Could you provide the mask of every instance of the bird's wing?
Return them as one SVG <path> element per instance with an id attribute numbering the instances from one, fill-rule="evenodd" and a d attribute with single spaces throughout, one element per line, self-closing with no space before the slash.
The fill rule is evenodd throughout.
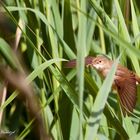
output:
<path id="1" fill-rule="evenodd" d="M 135 75 L 129 71 L 130 72 L 126 71 L 122 71 L 124 72 L 118 70 L 116 74 L 116 77 L 114 81 L 117 88 L 117 89 L 119 96 L 122 109 L 122 110 L 125 116 L 126 113 L 129 114 L 129 112 L 132 112 L 136 104 L 137 92 L 136 82 Z"/>

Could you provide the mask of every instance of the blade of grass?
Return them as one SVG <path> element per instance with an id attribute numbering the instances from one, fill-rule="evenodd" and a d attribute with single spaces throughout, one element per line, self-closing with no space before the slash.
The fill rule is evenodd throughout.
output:
<path id="1" fill-rule="evenodd" d="M 48 67 L 54 63 L 60 61 L 64 60 L 65 59 L 61 59 L 55 58 L 57 59 L 54 59 L 47 61 L 43 63 L 35 69 L 32 73 L 27 76 L 26 80 L 28 83 L 29 85 L 37 76 L 41 75 L 39 74 L 41 73 Z M 10 94 L 10 96 L 5 102 L 1 107 L 0 105 L 0 110 L 4 109 L 9 103 L 10 103 L 17 97 L 18 93 L 16 90 L 11 96 Z"/>
<path id="2" fill-rule="evenodd" d="M 86 129 L 86 134 L 85 138 L 86 140 L 90 140 L 91 138 L 95 139 L 97 135 L 97 133 L 99 126 L 103 110 L 105 106 L 106 101 L 108 97 L 109 93 L 110 90 L 114 79 L 114 75 L 119 61 L 120 55 L 113 65 L 110 72 L 109 73 L 106 78 L 96 97 L 92 110 L 92 112 L 90 116 L 89 120 L 88 124 L 89 123 L 88 127 Z M 109 88 L 106 88 L 107 87 Z"/>
<path id="3" fill-rule="evenodd" d="M 72 22 L 72 13 L 71 9 L 70 0 L 64 0 L 64 22 L 63 20 L 64 24 L 63 22 L 64 26 L 64 30 L 63 28 L 64 32 L 64 38 L 65 42 L 69 45 L 70 48 L 72 48 L 72 50 L 76 51 L 76 46 L 74 38 L 74 34 Z"/>
<path id="4" fill-rule="evenodd" d="M 132 46 L 130 42 L 130 38 L 126 27 L 125 24 L 124 19 L 123 19 L 121 11 L 117 0 L 116 2 L 115 0 L 116 4 L 115 3 L 117 10 L 120 21 L 120 23 L 122 30 L 125 29 L 125 31 L 123 31 L 123 35 L 124 39 L 123 40 L 121 35 L 121 37 L 119 37 L 117 31 L 118 33 L 117 29 L 111 20 L 108 16 L 95 0 L 90 0 L 88 1 L 92 4 L 91 5 L 96 11 L 98 15 L 102 20 L 103 24 L 104 22 L 105 27 L 103 27 L 103 30 L 110 36 L 114 38 L 117 44 L 125 49 L 127 48 L 126 52 L 128 53 L 128 57 L 129 56 L 133 56 L 129 59 L 131 59 L 135 69 L 137 73 L 140 73 L 139 69 L 139 65 L 137 60 L 136 57 L 136 55 L 139 59 L 140 57 L 139 53 L 140 53 L 136 48 Z M 132 55 L 132 51 L 134 54 Z M 100 26 L 99 23 L 98 26 Z M 124 34 L 126 33 L 127 35 Z"/>
<path id="5" fill-rule="evenodd" d="M 0 51 L 1 55 L 5 58 L 8 64 L 13 68 L 18 70 L 21 69 L 20 63 L 19 62 L 14 53 L 7 42 L 2 38 L 0 38 Z"/>
<path id="6" fill-rule="evenodd" d="M 77 79 L 78 87 L 79 103 L 80 110 L 79 125 L 80 125 L 79 128 L 79 139 L 82 140 L 83 138 L 82 128 L 83 120 L 82 122 L 83 114 L 82 112 L 83 108 L 83 100 L 84 84 L 84 64 L 85 66 L 84 62 L 86 50 L 86 27 L 87 23 L 86 25 L 87 20 L 85 16 L 86 15 L 81 14 L 81 12 L 78 12 L 79 25 L 78 34 L 78 42 L 77 46 L 78 44 L 77 51 L 77 67 L 76 65 L 77 71 Z M 81 10 L 85 12 L 86 14 L 86 1 L 81 1 L 81 3 L 79 5 Z"/>
<path id="7" fill-rule="evenodd" d="M 128 136 L 120 121 L 118 120 L 117 116 L 113 113 L 112 112 L 110 108 L 110 106 L 108 106 L 108 104 L 105 106 L 104 113 L 108 121 L 115 129 L 119 134 L 123 136 L 124 139 L 128 139 Z M 93 97 L 94 99 L 96 96 L 97 91 L 98 93 L 98 88 L 96 84 L 91 77 L 92 76 L 90 76 L 86 73 L 85 72 L 85 77 L 86 83 L 85 83 L 90 91 L 90 93 Z"/>
<path id="8" fill-rule="evenodd" d="M 140 136 L 140 133 L 136 134 L 138 135 L 133 136 L 130 140 L 139 140 Z"/>
<path id="9" fill-rule="evenodd" d="M 122 36 L 124 39 L 125 40 L 128 42 L 132 42 L 131 41 L 127 28 L 125 24 L 125 21 L 122 14 L 119 4 L 118 0 L 113 1 L 115 2 L 115 4 L 118 16 L 119 20 L 120 28 L 121 26 Z M 136 54 L 132 54 L 131 51 L 128 50 L 128 56 L 132 56 L 130 58 L 135 69 L 137 73 L 140 73 L 140 70 L 139 63 L 135 55 Z"/>
<path id="10" fill-rule="evenodd" d="M 112 31 L 117 32 L 118 32 L 117 28 L 116 27 L 113 23 L 109 17 L 103 9 L 103 8 L 100 7 L 99 3 L 95 0 L 89 0 L 89 2 L 91 5 L 95 10 L 98 15 L 101 19 L 104 25 L 112 30 Z"/>
<path id="11" fill-rule="evenodd" d="M 137 36 L 140 32 L 140 31 L 137 19 L 136 13 L 134 7 L 133 2 L 134 1 L 130 0 L 131 8 L 132 22 L 133 31 L 132 29 L 135 39 Z M 136 47 L 139 48 L 140 46 L 140 39 L 138 38 L 135 43 L 136 43 Z"/>
<path id="12" fill-rule="evenodd" d="M 129 138 L 131 138 L 136 135 L 136 131 L 132 123 L 132 122 L 131 118 L 127 116 L 128 117 L 123 118 L 123 120 L 127 134 L 129 135 Z"/>
<path id="13" fill-rule="evenodd" d="M 65 52 L 68 56 L 71 60 L 72 59 L 76 57 L 74 53 L 65 42 L 58 34 L 51 24 L 49 23 L 48 22 L 48 21 L 44 15 L 39 11 L 31 8 L 16 7 L 12 6 L 6 6 L 8 7 L 4 7 L 9 11 L 19 11 L 23 10 L 24 11 L 28 10 L 36 14 L 38 18 L 39 17 L 43 22 L 43 24 L 44 22 L 46 26 L 50 26 L 56 34 L 59 40 L 59 41 L 63 48 Z"/>
<path id="14" fill-rule="evenodd" d="M 62 39 L 63 33 L 62 22 L 60 18 L 59 10 L 58 8 L 55 0 L 48 0 L 50 1 L 46 1 L 47 5 L 47 17 L 49 24 L 53 26 L 53 27 L 58 34 L 58 37 L 59 35 Z M 50 25 L 48 28 L 49 30 L 48 34 L 50 39 L 50 42 L 52 50 L 52 57 L 55 58 L 61 57 L 59 56 L 60 52 L 59 52 L 60 50 L 59 46 L 60 46 L 59 42 L 57 40 L 56 34 L 53 29 L 52 29 Z M 60 120 L 61 119 L 58 113 L 59 109 L 59 93 L 58 96 L 54 96 L 54 105 L 55 113 L 57 116 L 57 120 L 55 120 L 55 124 L 57 128 L 58 139 L 63 139 L 62 133 L 63 129 L 62 131 L 62 126 Z M 53 87 L 53 91 L 54 90 L 58 87 L 60 83 L 53 77 L 55 76 L 52 76 Z M 60 66 L 61 64 L 59 60 L 59 62 L 55 64 L 60 68 L 61 68 Z M 54 92 L 53 93 L 54 95 Z"/>
<path id="15" fill-rule="evenodd" d="M 17 140 L 24 140 L 27 135 L 28 134 L 29 134 L 32 129 L 32 125 L 34 121 L 35 120 L 31 120 L 27 126 L 25 128 L 16 139 Z"/>
<path id="16" fill-rule="evenodd" d="M 124 51 L 126 48 L 126 51 L 130 51 L 130 52 L 135 54 L 136 57 L 140 59 L 140 51 L 137 49 L 130 43 L 125 40 L 121 37 L 118 36 L 118 35 L 113 28 L 110 28 L 108 29 L 103 26 L 103 30 L 110 36 L 115 40 L 116 44 L 117 44 L 124 48 Z M 48 23 L 46 18 L 45 18 L 43 14 L 38 11 L 33 10 L 35 9 L 27 8 L 21 8 L 21 7 L 19 8 L 11 6 L 6 7 L 9 8 L 7 9 L 11 11 L 24 10 L 29 10 L 36 13 L 41 20 L 46 24 Z M 60 42 L 64 48 L 65 52 L 68 53 L 69 58 L 71 58 L 72 59 L 76 57 L 75 55 L 70 49 L 64 41 L 58 36 Z M 112 26 L 109 24 L 113 24 L 114 23 L 109 23 L 112 21 L 109 19 L 110 22 L 108 22 L 109 25 L 107 26 Z M 96 23 L 99 27 L 100 25 Z M 101 7 L 96 7 L 99 8 Z M 104 18 L 107 20 L 105 17 Z M 130 54 L 129 56 L 131 56 Z"/>

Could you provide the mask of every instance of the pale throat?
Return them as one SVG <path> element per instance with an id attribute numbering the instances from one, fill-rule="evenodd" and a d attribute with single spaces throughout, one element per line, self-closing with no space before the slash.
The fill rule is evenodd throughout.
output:
<path id="1" fill-rule="evenodd" d="M 95 64 L 94 66 L 99 73 L 101 73 L 101 75 L 105 78 L 109 72 L 112 65 L 108 63 L 104 64 Z"/>
<path id="2" fill-rule="evenodd" d="M 103 68 L 104 66 L 100 64 L 94 64 L 94 67 L 98 70 L 104 69 Z"/>
<path id="3" fill-rule="evenodd" d="M 101 71 L 107 68 L 109 68 L 109 65 L 107 64 L 94 64 L 94 66 L 97 70 Z"/>

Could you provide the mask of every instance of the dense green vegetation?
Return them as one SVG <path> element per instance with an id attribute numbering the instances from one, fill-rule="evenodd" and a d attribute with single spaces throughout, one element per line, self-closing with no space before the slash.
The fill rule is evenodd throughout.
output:
<path id="1" fill-rule="evenodd" d="M 129 116 L 124 117 L 121 111 L 117 96 L 117 94 L 112 94 L 111 87 L 117 63 L 120 63 L 140 75 L 140 17 L 139 0 L 80 0 L 10 0 L 0 1 L 0 58 L 1 62 L 0 66 L 1 88 L 0 99 L 1 103 L 0 110 L 0 139 L 8 139 L 12 138 L 18 140 L 44 139 L 65 140 L 99 140 L 105 139 L 116 140 L 123 139 L 138 140 L 140 136 L 140 98 L 139 100 L 140 91 L 138 86 L 138 98 L 136 107 L 133 113 Z M 95 56 L 98 54 L 104 54 L 116 61 L 104 82 L 93 68 L 84 68 L 84 56 Z M 67 60 L 75 59 L 77 57 L 77 64 L 76 68 L 70 69 L 65 68 L 65 64 Z"/>

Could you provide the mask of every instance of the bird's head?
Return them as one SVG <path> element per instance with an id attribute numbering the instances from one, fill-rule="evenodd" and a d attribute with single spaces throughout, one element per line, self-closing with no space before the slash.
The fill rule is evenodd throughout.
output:
<path id="1" fill-rule="evenodd" d="M 92 59 L 92 61 L 89 65 L 94 67 L 96 69 L 100 71 L 104 69 L 108 66 L 110 60 L 106 57 L 102 55 L 100 55 Z"/>
<path id="2" fill-rule="evenodd" d="M 108 58 L 102 55 L 100 55 L 96 57 L 89 56 L 85 58 L 85 66 L 88 67 L 90 66 L 95 68 L 95 69 L 100 71 L 104 69 L 109 67 L 110 65 L 109 66 L 110 62 L 109 64 L 110 60 Z M 70 68 L 72 68 L 76 66 L 76 59 L 72 60 L 70 60 L 70 61 L 66 63 L 65 67 Z"/>

